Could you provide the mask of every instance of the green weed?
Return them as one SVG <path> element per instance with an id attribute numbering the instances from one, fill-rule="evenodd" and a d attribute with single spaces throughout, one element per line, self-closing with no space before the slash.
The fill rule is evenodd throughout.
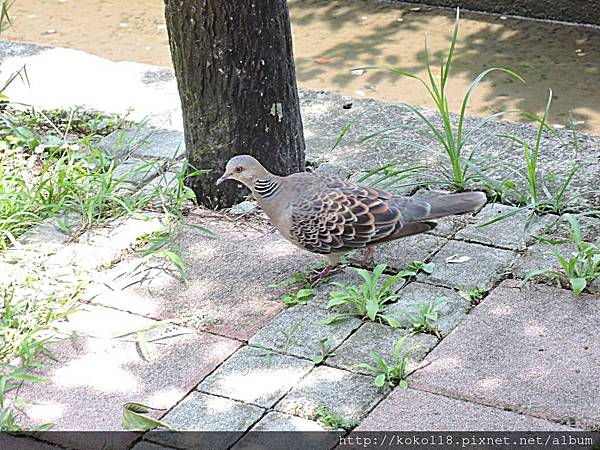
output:
<path id="1" fill-rule="evenodd" d="M 323 338 L 319 340 L 320 348 L 319 353 L 315 355 L 312 359 L 315 364 L 321 364 L 331 349 L 331 344 L 328 338 Z M 334 354 L 329 355 L 334 357 Z"/>
<path id="2" fill-rule="evenodd" d="M 293 293 L 284 294 L 281 299 L 283 303 L 289 306 L 300 305 L 307 304 L 310 299 L 315 296 L 315 289 L 311 288 L 303 288 Z"/>
<path id="3" fill-rule="evenodd" d="M 542 153 L 542 141 L 544 129 L 558 137 L 556 132 L 547 122 L 552 102 L 552 91 L 550 90 L 543 116 L 540 117 L 532 113 L 523 113 L 524 116 L 532 120 L 538 124 L 536 139 L 533 144 L 511 135 L 502 135 L 498 136 L 518 144 L 522 149 L 525 163 L 523 167 L 513 165 L 509 167 L 515 179 L 509 178 L 499 182 L 482 174 L 487 187 L 497 199 L 503 202 L 519 206 L 519 209 L 503 214 L 479 226 L 483 227 L 523 212 L 529 212 L 532 218 L 534 214 L 550 212 L 560 214 L 577 208 L 576 199 L 568 196 L 573 179 L 580 169 L 579 165 L 575 162 L 559 181 L 560 174 L 543 175 L 539 166 Z M 574 146 L 577 153 L 579 147 L 577 135 L 573 126 L 571 125 Z M 526 185 L 525 191 L 519 185 Z"/>
<path id="4" fill-rule="evenodd" d="M 473 288 L 467 291 L 459 291 L 459 295 L 470 302 L 471 304 L 476 305 L 480 303 L 483 297 L 487 291 L 482 288 Z"/>
<path id="5" fill-rule="evenodd" d="M 330 293 L 331 298 L 326 307 L 328 309 L 341 305 L 346 305 L 350 307 L 351 311 L 347 313 L 339 313 L 328 319 L 322 322 L 326 324 L 334 323 L 342 319 L 356 316 L 373 321 L 380 320 L 387 322 L 391 327 L 399 327 L 400 325 L 398 321 L 392 317 L 385 314 L 387 304 L 399 298 L 399 294 L 395 293 L 392 289 L 394 283 L 407 275 L 401 272 L 394 276 L 389 277 L 379 289 L 378 284 L 381 279 L 386 266 L 385 264 L 378 264 L 372 272 L 362 269 L 358 269 L 357 272 L 365 282 L 358 286 L 348 286 L 337 282 L 332 284 L 340 289 L 339 291 L 334 291 Z"/>
<path id="6" fill-rule="evenodd" d="M 410 356 L 416 347 L 411 347 L 403 351 L 404 344 L 406 337 L 403 337 L 395 344 L 391 362 L 386 361 L 379 353 L 372 351 L 368 353 L 375 364 L 363 363 L 358 364 L 354 367 L 367 369 L 373 374 L 375 387 L 383 388 L 387 384 L 391 387 L 399 386 L 404 389 L 409 386 L 406 380 L 407 374 L 407 367 L 409 362 Z"/>
<path id="7" fill-rule="evenodd" d="M 409 266 L 405 270 L 400 272 L 403 277 L 408 276 L 413 277 L 417 275 L 421 272 L 425 273 L 425 274 L 429 275 L 433 272 L 435 265 L 434 263 L 427 263 L 416 261 L 408 265 Z"/>
<path id="8" fill-rule="evenodd" d="M 468 103 L 472 94 L 482 80 L 493 72 L 502 72 L 524 83 L 523 77 L 508 68 L 496 67 L 489 68 L 480 73 L 474 80 L 469 87 L 463 98 L 457 123 L 453 123 L 447 96 L 447 86 L 453 63 L 455 48 L 458 38 L 460 18 L 458 8 L 449 50 L 446 59 L 442 56 L 440 60 L 439 79 L 434 74 L 433 65 L 430 59 L 427 42 L 425 38 L 425 59 L 428 77 L 424 79 L 412 73 L 399 68 L 388 68 L 387 70 L 394 74 L 415 79 L 421 83 L 433 101 L 441 120 L 441 127 L 437 125 L 418 109 L 410 105 L 402 105 L 419 117 L 426 127 L 427 131 L 432 135 L 442 148 L 448 164 L 439 164 L 435 166 L 436 177 L 430 180 L 425 181 L 426 184 L 439 184 L 446 185 L 458 190 L 465 190 L 472 182 L 480 180 L 478 172 L 473 170 L 473 158 L 478 149 L 482 147 L 490 137 L 486 136 L 471 144 L 473 139 L 478 131 L 488 122 L 508 112 L 499 112 L 483 119 L 465 133 L 464 124 Z M 386 179 L 399 176 L 401 180 L 419 172 L 400 164 L 399 175 L 385 175 Z M 384 129 L 363 138 L 362 142 L 373 138 L 382 136 L 406 126 L 402 125 Z M 409 145 L 427 154 L 433 151 L 429 147 L 416 142 L 403 140 L 397 142 L 404 145 Z M 385 166 L 386 171 L 395 171 L 398 165 L 393 164 Z M 466 153 L 467 146 L 472 144 L 472 148 Z"/>
<path id="9" fill-rule="evenodd" d="M 81 285 L 66 288 L 61 292 L 56 292 L 52 295 L 44 294 L 41 288 L 47 286 L 49 280 L 38 276 L 24 264 L 22 269 L 27 275 L 19 286 L 11 283 L 0 285 L 0 431 L 19 431 L 20 427 L 15 412 L 16 406 L 20 401 L 17 396 L 7 397 L 10 392 L 17 392 L 24 382 L 47 383 L 49 382 L 32 374 L 43 365 L 41 357 L 54 358 L 48 347 L 52 340 L 53 333 L 48 332 L 73 312 Z M 37 429 L 47 429 L 51 424 L 42 424 Z"/>
<path id="10" fill-rule="evenodd" d="M 333 411 L 320 405 L 318 405 L 315 410 L 315 414 L 317 418 L 325 427 L 336 430 L 341 429 L 350 430 L 357 426 L 361 422 L 358 420 L 349 420 L 342 417 Z"/>
<path id="11" fill-rule="evenodd" d="M 444 297 L 440 297 L 429 303 L 413 305 L 410 309 L 405 312 L 406 317 L 411 321 L 411 330 L 414 332 L 426 333 L 433 334 L 440 338 L 439 332 L 436 326 L 440 314 L 439 309 L 441 304 L 445 298 Z"/>
<path id="12" fill-rule="evenodd" d="M 566 284 L 570 286 L 574 293 L 578 295 L 582 293 L 590 283 L 600 276 L 600 239 L 597 239 L 595 243 L 587 243 L 583 241 L 580 226 L 575 217 L 570 214 L 566 214 L 563 216 L 570 226 L 571 233 L 569 242 L 575 244 L 577 250 L 569 257 L 565 256 L 559 251 L 554 243 L 548 242 L 551 254 L 555 256 L 561 267 L 562 271 L 551 269 L 543 269 L 531 271 L 525 277 L 524 282 L 528 281 L 534 277 L 542 275 L 552 280 L 556 280 L 559 285 Z"/>

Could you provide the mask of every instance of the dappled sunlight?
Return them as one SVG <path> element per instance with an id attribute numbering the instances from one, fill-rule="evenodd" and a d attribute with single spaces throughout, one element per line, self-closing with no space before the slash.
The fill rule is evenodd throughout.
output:
<path id="1" fill-rule="evenodd" d="M 152 394 L 147 400 L 148 404 L 156 408 L 167 408 L 178 402 L 182 398 L 188 393 L 181 389 L 175 388 L 169 388 L 171 389 L 161 390 Z"/>
<path id="2" fill-rule="evenodd" d="M 546 327 L 541 325 L 535 324 L 529 324 L 524 327 L 524 334 L 528 336 L 535 337 L 542 337 L 546 336 Z"/>
<path id="3" fill-rule="evenodd" d="M 56 422 L 63 416 L 66 406 L 62 404 L 51 402 L 53 403 L 30 403 L 26 408 L 27 414 L 35 423 L 52 422 Z"/>
<path id="4" fill-rule="evenodd" d="M 463 359 L 456 357 L 449 356 L 447 357 L 442 357 L 437 359 L 433 361 L 427 366 L 427 370 L 438 371 L 443 371 L 449 369 L 460 369 L 465 367 Z"/>
<path id="5" fill-rule="evenodd" d="M 303 108 L 302 113 L 305 114 L 310 115 L 312 118 L 317 119 L 322 116 L 327 116 L 330 114 L 331 110 L 330 106 L 326 103 L 313 103 Z"/>
<path id="6" fill-rule="evenodd" d="M 278 241 L 271 243 L 260 248 L 260 256 L 268 258 L 289 257 L 297 254 L 300 250 L 291 243 L 284 240 L 278 240 Z"/>
<path id="7" fill-rule="evenodd" d="M 130 371 L 123 368 L 126 363 L 139 360 L 138 356 L 129 349 L 112 348 L 107 346 L 105 342 L 99 341 L 92 341 L 85 355 L 68 362 L 54 371 L 52 380 L 56 385 L 66 387 L 85 386 L 103 392 L 129 392 L 139 389 L 139 379 Z"/>
<path id="8" fill-rule="evenodd" d="M 251 398 L 255 399 L 272 393 L 274 388 L 280 387 L 282 379 L 298 379 L 298 368 L 286 368 L 268 367 L 264 369 L 254 369 L 250 372 L 233 373 L 223 376 L 219 383 L 222 386 L 227 387 L 228 394 L 233 398 Z"/>
<path id="9" fill-rule="evenodd" d="M 503 379 L 495 377 L 487 377 L 476 381 L 476 385 L 485 391 L 492 391 L 496 389 L 501 387 L 506 382 Z"/>
<path id="10" fill-rule="evenodd" d="M 489 312 L 494 315 L 496 316 L 507 317 L 511 316 L 513 313 L 513 308 L 507 305 L 497 304 L 499 305 L 494 305 L 489 308 Z"/>
<path id="11" fill-rule="evenodd" d="M 60 323 L 60 330 L 62 333 L 92 336 L 99 338 L 109 339 L 117 335 L 142 328 L 153 323 L 150 319 L 125 313 L 121 314 L 116 314 L 111 309 L 83 306 L 70 315 L 67 321 Z"/>
<path id="12" fill-rule="evenodd" d="M 205 407 L 212 413 L 222 413 L 226 412 L 231 411 L 231 400 L 219 397 L 214 396 L 206 396 L 206 402 Z"/>

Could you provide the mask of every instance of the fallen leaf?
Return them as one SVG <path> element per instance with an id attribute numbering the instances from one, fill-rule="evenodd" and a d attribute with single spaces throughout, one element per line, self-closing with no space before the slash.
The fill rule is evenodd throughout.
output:
<path id="1" fill-rule="evenodd" d="M 326 58 L 321 58 L 314 60 L 315 63 L 320 64 L 328 64 L 332 61 L 330 59 Z"/>
<path id="2" fill-rule="evenodd" d="M 466 256 L 452 255 L 452 256 L 445 258 L 445 262 L 449 264 L 458 264 L 466 262 L 471 260 L 473 258 Z"/>

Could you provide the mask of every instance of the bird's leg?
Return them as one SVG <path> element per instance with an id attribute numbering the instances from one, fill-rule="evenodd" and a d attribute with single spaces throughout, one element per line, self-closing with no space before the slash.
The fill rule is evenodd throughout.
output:
<path id="1" fill-rule="evenodd" d="M 341 255 L 339 254 L 328 255 L 328 262 L 327 266 L 323 269 L 314 271 L 314 275 L 307 278 L 312 286 L 313 285 L 326 278 L 340 272 L 341 268 L 339 267 L 339 263 Z"/>
<path id="2" fill-rule="evenodd" d="M 364 261 L 363 263 L 364 267 L 368 267 L 374 264 L 374 254 L 375 250 L 373 246 L 367 246 L 366 249 Z"/>

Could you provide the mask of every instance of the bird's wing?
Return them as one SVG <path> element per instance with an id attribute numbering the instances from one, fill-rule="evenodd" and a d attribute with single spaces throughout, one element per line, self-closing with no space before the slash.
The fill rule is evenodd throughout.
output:
<path id="1" fill-rule="evenodd" d="M 371 244 L 407 235 L 414 234 L 433 228 L 434 224 L 411 223 L 427 219 L 431 206 L 422 200 L 405 197 L 394 197 L 392 193 L 372 188 L 362 187 L 333 177 L 327 179 L 313 192 L 297 199 L 290 204 L 291 222 L 290 233 L 301 246 L 310 251 L 324 254 L 344 252 Z"/>

